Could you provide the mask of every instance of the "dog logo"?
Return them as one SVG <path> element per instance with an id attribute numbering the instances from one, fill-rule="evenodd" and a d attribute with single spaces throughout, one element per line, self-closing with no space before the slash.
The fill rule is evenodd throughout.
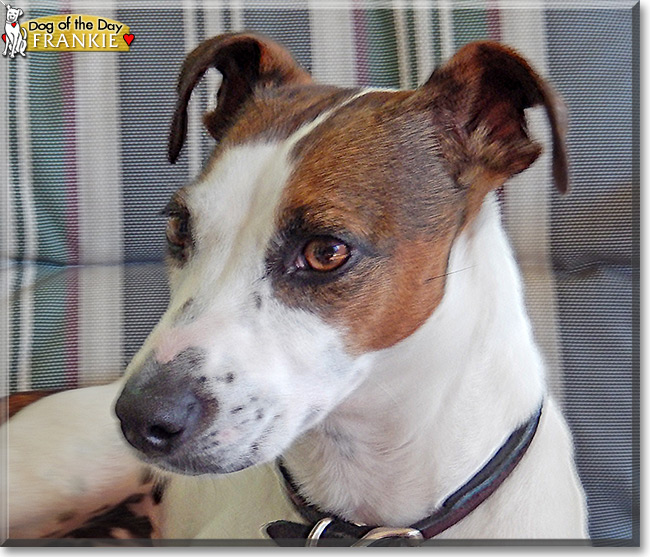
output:
<path id="1" fill-rule="evenodd" d="M 4 32 L 2 38 L 5 43 L 3 55 L 6 57 L 8 53 L 11 58 L 14 58 L 17 53 L 25 57 L 25 50 L 27 46 L 27 33 L 26 29 L 22 28 L 18 20 L 24 13 L 22 9 L 12 7 L 1 2 L 7 8 Z"/>

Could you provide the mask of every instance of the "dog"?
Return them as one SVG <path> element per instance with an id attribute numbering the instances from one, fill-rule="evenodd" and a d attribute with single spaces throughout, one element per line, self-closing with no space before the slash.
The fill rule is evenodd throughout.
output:
<path id="1" fill-rule="evenodd" d="M 554 182 L 562 193 L 568 188 L 564 106 L 550 87 L 517 52 L 491 41 L 467 44 L 418 89 L 402 91 L 317 85 L 283 47 L 260 35 L 224 34 L 202 43 L 188 55 L 181 70 L 169 144 L 170 161 L 179 158 L 187 130 L 187 109 L 193 89 L 207 70 L 214 67 L 223 75 L 215 110 L 205 115 L 203 124 L 218 143 L 201 176 L 175 193 L 166 207 L 170 306 L 117 383 L 59 393 L 28 406 L 9 421 L 9 500 L 11 537 L 61 536 L 80 522 L 80 517 L 156 485 L 154 535 L 162 538 L 275 539 L 280 543 L 365 545 L 447 539 L 587 539 L 586 499 L 574 465 L 571 435 L 545 385 L 544 366 L 525 309 L 520 275 L 503 229 L 494 190 L 534 163 L 542 149 L 528 134 L 525 110 L 538 105 L 546 111 L 552 133 Z"/>
<path id="2" fill-rule="evenodd" d="M 5 48 L 3 54 L 6 57 L 10 48 L 10 57 L 14 58 L 16 54 L 20 54 L 25 58 L 25 51 L 27 44 L 27 37 L 26 30 L 22 28 L 17 19 L 24 14 L 22 9 L 13 8 L 9 5 L 6 5 L 7 12 L 5 26 Z"/>

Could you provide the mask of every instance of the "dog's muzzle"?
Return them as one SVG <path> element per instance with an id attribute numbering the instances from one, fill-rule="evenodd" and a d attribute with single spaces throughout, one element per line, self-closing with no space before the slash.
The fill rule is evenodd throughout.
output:
<path id="1" fill-rule="evenodd" d="M 169 456 L 201 430 L 201 426 L 211 419 L 216 412 L 216 402 L 204 394 L 201 382 L 189 371 L 193 365 L 200 365 L 202 358 L 195 352 L 181 354 L 169 363 L 161 364 L 150 357 L 140 371 L 130 377 L 116 403 L 115 412 L 120 422 L 123 434 L 131 445 L 149 457 Z"/>

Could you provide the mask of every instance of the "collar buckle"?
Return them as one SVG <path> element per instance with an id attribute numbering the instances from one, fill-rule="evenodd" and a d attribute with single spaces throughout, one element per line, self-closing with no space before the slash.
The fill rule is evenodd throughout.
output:
<path id="1" fill-rule="evenodd" d="M 405 541 L 408 546 L 418 546 L 424 539 L 422 532 L 417 529 L 408 527 L 404 528 L 390 527 L 376 527 L 368 532 L 350 547 L 365 547 L 370 546 L 379 541 L 390 539 L 400 539 Z M 307 535 L 305 547 L 318 547 L 320 539 L 324 532 L 333 521 L 333 517 L 327 517 L 318 521 Z"/>
<path id="2" fill-rule="evenodd" d="M 317 547 L 321 536 L 329 525 L 335 520 L 331 517 L 327 517 L 318 521 L 311 530 L 307 536 L 306 540 L 305 547 Z"/>
<path id="3" fill-rule="evenodd" d="M 423 535 L 420 530 L 410 527 L 403 528 L 383 527 L 377 527 L 366 534 L 351 546 L 354 547 L 364 547 L 373 545 L 377 541 L 395 538 L 404 540 L 408 546 L 418 546 L 424 539 Z"/>

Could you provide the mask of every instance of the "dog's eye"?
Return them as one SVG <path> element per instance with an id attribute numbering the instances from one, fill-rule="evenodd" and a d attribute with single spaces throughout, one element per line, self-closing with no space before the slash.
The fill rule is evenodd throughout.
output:
<path id="1" fill-rule="evenodd" d="M 166 234 L 167 243 L 169 252 L 173 258 L 181 262 L 185 262 L 188 259 L 192 245 L 192 239 L 189 222 L 189 213 L 186 211 L 182 212 L 175 212 L 168 214 Z"/>
<path id="2" fill-rule="evenodd" d="M 296 267 L 300 269 L 309 269 L 320 272 L 327 272 L 335 270 L 341 267 L 350 258 L 350 249 L 344 242 L 332 237 L 318 237 L 309 241 L 303 250 L 296 263 Z"/>

